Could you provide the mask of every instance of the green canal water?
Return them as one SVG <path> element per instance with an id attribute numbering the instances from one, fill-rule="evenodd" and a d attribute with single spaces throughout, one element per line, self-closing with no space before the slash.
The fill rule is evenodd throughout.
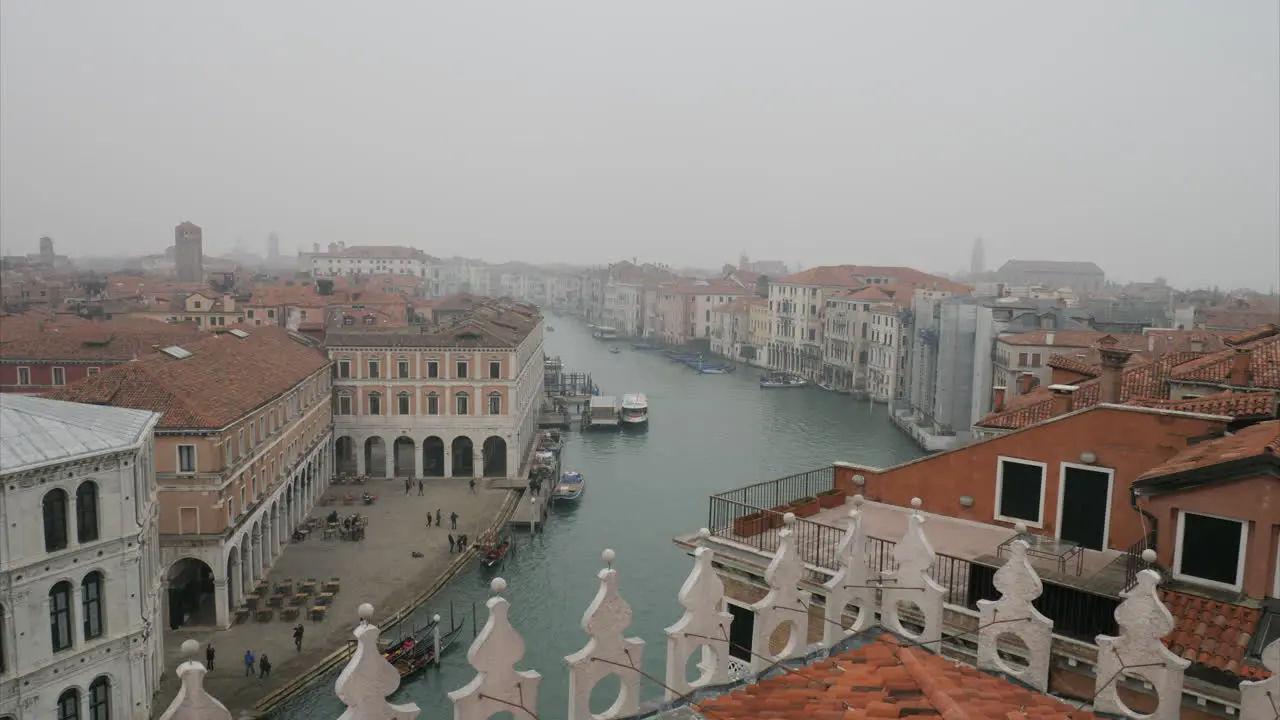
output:
<path id="1" fill-rule="evenodd" d="M 605 395 L 645 392 L 650 402 L 650 429 L 644 434 L 571 433 L 563 454 L 565 467 L 583 472 L 588 487 L 579 507 L 555 511 L 544 534 L 516 533 L 517 548 L 497 574 L 507 579 L 511 621 L 525 639 L 526 655 L 520 666 L 543 674 L 537 711 L 545 718 L 564 718 L 569 681 L 563 657 L 579 650 L 588 639 L 579 624 L 597 588 L 602 549 L 614 548 L 622 595 L 631 605 L 635 616 L 629 634 L 645 639 L 644 664 L 647 673 L 660 678 L 665 674 L 665 628 L 681 615 L 676 595 L 692 563 L 670 540 L 706 525 L 709 494 L 825 465 L 838 460 L 885 466 L 921 456 L 919 449 L 889 421 L 884 408 L 817 389 L 760 390 L 757 371 L 747 368 L 730 375 L 700 375 L 651 351 L 633 351 L 623 342 L 621 354 L 613 354 L 576 319 L 552 317 L 555 330 L 546 335 L 546 352 L 562 358 L 568 371 L 590 372 Z M 472 607 L 478 611 L 475 627 L 483 627 L 489 582 L 496 573 L 478 566 L 463 571 L 416 619 L 419 624 L 438 611 L 447 625 L 451 604 L 458 621 L 467 623 L 460 643 L 445 655 L 442 665 L 408 680 L 393 697 L 394 702 L 417 702 L 427 718 L 453 715 L 446 693 L 465 685 L 475 676 L 465 657 L 472 635 Z M 343 711 L 333 692 L 337 669 L 274 715 L 289 719 L 337 717 Z M 593 693 L 592 711 L 603 712 L 617 695 L 617 678 L 608 678 Z M 642 684 L 645 700 L 660 697 L 663 689 L 646 680 Z"/>

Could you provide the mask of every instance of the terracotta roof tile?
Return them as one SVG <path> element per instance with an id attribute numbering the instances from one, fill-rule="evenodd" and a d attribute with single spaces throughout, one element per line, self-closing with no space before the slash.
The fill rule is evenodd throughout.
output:
<path id="1" fill-rule="evenodd" d="M 1280 324 L 1280 313 L 1273 309 L 1246 309 L 1242 310 L 1230 309 L 1211 309 L 1204 312 L 1203 324 L 1206 328 L 1236 330 L 1248 332 L 1259 327 L 1271 324 Z"/>
<path id="2" fill-rule="evenodd" d="M 1243 345 L 1258 340 L 1280 334 L 1280 324 L 1270 323 L 1255 328 L 1230 335 L 1224 338 L 1226 345 L 1233 347 Z"/>
<path id="3" fill-rule="evenodd" d="M 94 376 L 90 376 L 45 396 L 59 400 L 149 410 L 163 414 L 157 427 L 161 429 L 215 429 L 225 427 L 293 387 L 310 375 L 326 367 L 330 362 L 322 350 L 297 340 L 285 330 L 271 327 L 254 327 L 245 338 L 223 333 L 181 346 L 192 355 L 178 360 L 163 352 L 153 352 L 135 362 L 123 363 Z"/>
<path id="4" fill-rule="evenodd" d="M 1132 362 L 1121 371 L 1121 382 L 1119 402 L 1123 403 L 1133 398 L 1163 398 L 1167 393 L 1167 383 L 1172 369 L 1191 359 L 1199 357 L 1198 353 L 1171 353 L 1152 361 Z M 1052 393 L 1046 388 L 1038 388 L 1030 393 L 1016 398 L 1003 411 L 990 414 L 976 423 L 976 427 L 995 429 L 1016 429 L 1047 420 L 1053 416 L 1053 406 Z M 1101 379 L 1096 377 L 1077 384 L 1073 400 L 1073 410 L 1080 410 L 1100 403 Z"/>
<path id="5" fill-rule="evenodd" d="M 1234 418 L 1271 417 L 1276 416 L 1277 394 L 1272 392 L 1232 393 L 1224 392 L 1202 397 L 1178 400 L 1151 398 L 1137 398 L 1129 400 L 1124 404 L 1146 407 L 1225 416 Z"/>
<path id="6" fill-rule="evenodd" d="M 1272 420 L 1245 428 L 1234 434 L 1196 444 L 1186 449 L 1139 476 L 1138 480 L 1161 477 L 1234 460 L 1266 454 L 1280 455 L 1280 421 Z"/>
<path id="7" fill-rule="evenodd" d="M 707 716 L 724 720 L 781 719 L 812 720 L 858 718 L 892 718 L 939 714 L 945 720 L 978 720 L 982 718 L 1032 717 L 1038 720 L 1095 720 L 1095 714 L 1078 710 L 1060 700 L 1002 678 L 976 670 L 919 648 L 905 647 L 892 635 L 882 634 L 864 646 L 821 660 L 801 669 L 772 676 L 698 704 L 697 708 Z"/>
<path id="8" fill-rule="evenodd" d="M 40 326 L 29 326 L 0 343 L 0 361 L 9 362 L 97 361 L 110 362 L 124 362 L 149 353 L 155 345 L 165 346 L 189 342 L 208 336 L 193 324 L 183 323 L 172 324 L 150 319 L 126 318 L 95 322 L 86 322 L 69 325 L 59 323 Z"/>
<path id="9" fill-rule="evenodd" d="M 1237 353 L 1248 352 L 1250 356 L 1249 369 L 1249 386 L 1280 390 L 1280 334 L 1273 334 L 1232 348 L 1208 355 L 1180 366 L 1170 376 L 1175 380 L 1226 385 L 1230 382 L 1232 366 Z"/>
<path id="10" fill-rule="evenodd" d="M 495 299 L 477 298 L 477 303 L 461 316 L 406 331 L 401 327 L 365 326 L 361 325 L 339 326 L 328 333 L 326 344 L 333 347 L 397 347 L 436 348 L 455 347 L 478 348 L 516 348 L 542 320 L 536 308 L 508 299 Z"/>
<path id="11" fill-rule="evenodd" d="M 1175 653 L 1190 660 L 1249 679 L 1266 679 L 1272 673 L 1254 664 L 1246 658 L 1249 643 L 1261 617 L 1260 609 L 1220 602 L 1185 593 L 1161 589 L 1161 598 L 1175 619 L 1175 629 L 1162 640 Z"/>
<path id="12" fill-rule="evenodd" d="M 1071 348 L 1087 348 L 1095 345 L 1104 338 L 1113 338 L 1117 341 L 1115 347 L 1136 352 L 1146 350 L 1147 340 L 1144 336 L 1120 334 L 1110 334 L 1102 332 L 1073 330 L 1035 330 L 1026 332 L 1000 336 L 998 341 L 1010 345 L 1051 346 L 1061 346 Z"/>

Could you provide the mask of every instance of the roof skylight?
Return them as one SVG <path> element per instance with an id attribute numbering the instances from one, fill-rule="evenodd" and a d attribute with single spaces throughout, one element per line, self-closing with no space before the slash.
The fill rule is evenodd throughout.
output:
<path id="1" fill-rule="evenodd" d="M 193 353 L 179 346 L 170 346 L 161 349 L 161 351 L 174 358 L 180 360 L 189 358 L 193 356 Z"/>

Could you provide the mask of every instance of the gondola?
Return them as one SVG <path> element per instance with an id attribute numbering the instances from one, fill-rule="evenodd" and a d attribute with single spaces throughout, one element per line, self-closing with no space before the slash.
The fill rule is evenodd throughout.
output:
<path id="1" fill-rule="evenodd" d="M 412 652 L 406 653 L 393 663 L 402 678 L 406 678 L 424 669 L 438 660 L 435 651 L 435 644 L 429 636 L 424 642 L 417 644 Z M 440 637 L 439 646 L 441 655 L 448 651 L 457 641 L 465 625 L 459 625 Z"/>
<path id="2" fill-rule="evenodd" d="M 423 628 L 414 628 L 410 634 L 394 641 L 382 649 L 383 656 L 390 662 L 394 663 L 425 642 L 430 644 L 431 634 L 438 623 L 434 620 L 430 620 Z"/>

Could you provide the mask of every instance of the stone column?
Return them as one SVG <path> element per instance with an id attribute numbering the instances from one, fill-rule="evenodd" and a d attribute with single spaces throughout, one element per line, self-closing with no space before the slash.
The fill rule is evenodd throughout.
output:
<path id="1" fill-rule="evenodd" d="M 73 583 L 73 591 L 71 601 L 70 616 L 73 647 L 81 647 L 85 641 L 83 623 L 84 619 L 82 601 L 82 589 L 81 585 L 77 583 Z M 105 597 L 100 601 L 105 603 Z"/>
<path id="2" fill-rule="evenodd" d="M 253 570 L 254 582 L 260 581 L 263 577 L 264 563 L 262 537 L 261 531 L 252 532 L 251 554 L 251 558 Z"/>
<path id="3" fill-rule="evenodd" d="M 233 601 L 228 595 L 228 582 L 225 580 L 214 580 L 214 587 L 215 617 L 216 626 L 220 629 L 225 629 L 230 627 L 230 608 Z"/>
<path id="4" fill-rule="evenodd" d="M 356 471 L 357 475 L 362 475 L 366 473 L 365 464 L 365 445 L 364 441 L 358 441 L 353 438 L 352 445 L 356 463 Z"/>
<path id="5" fill-rule="evenodd" d="M 482 450 L 478 447 L 474 447 L 473 450 L 473 478 L 482 478 L 484 475 L 484 459 Z"/>
<path id="6" fill-rule="evenodd" d="M 240 549 L 241 556 L 239 561 L 239 565 L 241 572 L 241 586 L 239 590 L 237 606 L 243 604 L 245 599 L 254 587 L 254 582 L 252 576 L 252 565 L 250 548 L 244 547 Z"/>
<path id="7" fill-rule="evenodd" d="M 452 449 L 450 444 L 445 444 L 443 450 L 443 461 L 442 475 L 445 477 L 450 477 L 453 475 L 452 456 Z"/>

